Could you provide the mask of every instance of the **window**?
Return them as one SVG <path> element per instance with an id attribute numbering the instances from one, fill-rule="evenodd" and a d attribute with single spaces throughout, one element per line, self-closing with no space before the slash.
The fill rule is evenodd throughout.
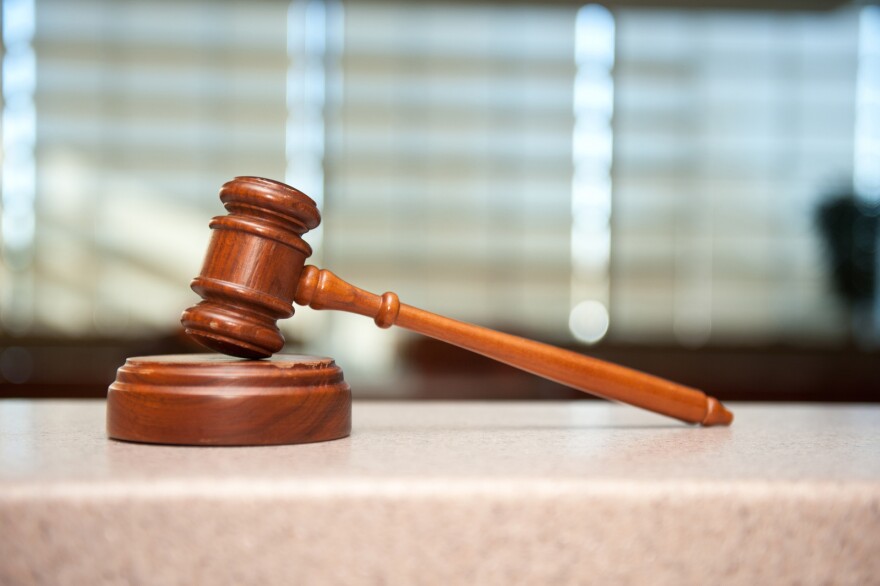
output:
<path id="1" fill-rule="evenodd" d="M 286 71 L 286 5 L 267 1 L 239 4 L 192 0 L 170 3 L 89 1 L 13 0 L 4 3 L 4 95 L 3 294 L 0 312 L 4 331 L 18 334 L 92 336 L 142 336 L 170 330 L 192 297 L 186 285 L 198 270 L 208 237 L 205 221 L 220 210 L 215 196 L 220 185 L 234 174 L 261 174 L 283 178 L 285 166 Z M 19 234 L 28 217 L 33 231 L 28 239 Z M 29 157 L 32 166 L 23 173 L 20 161 Z"/>
<path id="2" fill-rule="evenodd" d="M 846 9 L 831 13 L 785 13 L 705 11 L 619 10 L 616 15 L 617 34 L 615 140 L 611 283 L 611 333 L 621 340 L 678 340 L 686 344 L 833 339 L 846 332 L 846 320 L 829 292 L 826 265 L 813 216 L 822 197 L 851 184 L 853 178 L 855 91 L 858 76 L 859 10 Z"/>
<path id="3" fill-rule="evenodd" d="M 253 174 L 285 179 L 320 200 L 325 226 L 312 236 L 317 262 L 367 290 L 396 290 L 404 301 L 453 317 L 567 343 L 569 322 L 585 341 L 704 343 L 833 342 L 848 334 L 845 314 L 831 295 L 813 214 L 823 195 L 851 183 L 876 186 L 877 123 L 877 9 L 849 7 L 826 13 L 692 11 L 567 5 L 301 1 L 228 3 L 194 0 L 157 4 L 143 0 L 9 0 L 3 4 L 3 250 L 0 328 L 8 335 L 139 336 L 175 330 L 179 312 L 195 300 L 186 285 L 198 271 L 209 235 L 207 219 L 222 212 L 215 195 L 220 184 L 236 174 Z M 370 320 L 302 311 L 287 331 L 347 363 L 389 365 L 397 333 L 375 331 Z"/>

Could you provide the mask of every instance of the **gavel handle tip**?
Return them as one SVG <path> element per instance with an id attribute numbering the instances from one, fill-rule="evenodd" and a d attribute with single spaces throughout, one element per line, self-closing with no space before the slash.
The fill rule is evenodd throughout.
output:
<path id="1" fill-rule="evenodd" d="M 711 426 L 722 425 L 727 426 L 731 424 L 734 418 L 733 413 L 729 411 L 716 399 L 712 397 L 707 397 L 707 406 L 706 415 L 700 423 L 703 426 Z"/>

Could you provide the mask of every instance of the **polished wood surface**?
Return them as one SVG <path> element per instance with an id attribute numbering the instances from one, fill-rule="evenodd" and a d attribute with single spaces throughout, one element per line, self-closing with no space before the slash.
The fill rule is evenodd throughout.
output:
<path id="1" fill-rule="evenodd" d="M 307 265 L 302 272 L 295 298 L 296 303 L 316 309 L 339 310 L 372 317 L 378 326 L 384 328 L 396 325 L 475 352 L 587 393 L 637 406 L 688 422 L 706 425 L 726 425 L 732 423 L 732 414 L 723 407 L 720 402 L 700 391 L 657 377 L 559 348 L 440 316 L 399 302 L 396 294 L 388 292 L 380 296 L 362 290 L 344 281 L 329 271 Z"/>
<path id="2" fill-rule="evenodd" d="M 244 176 L 225 184 L 220 195 L 231 216 L 215 218 L 210 225 L 215 231 L 200 276 L 193 281 L 193 288 L 204 301 L 185 311 L 181 320 L 187 332 L 205 345 L 223 353 L 251 358 L 271 356 L 284 342 L 274 320 L 292 315 L 291 301 L 317 309 L 337 309 L 371 317 L 380 328 L 397 325 L 473 351 L 590 394 L 634 405 L 692 423 L 707 425 L 729 425 L 734 416 L 715 399 L 698 390 L 637 371 L 555 347 L 450 319 L 400 303 L 396 293 L 375 295 L 348 284 L 331 273 L 303 265 L 311 250 L 301 237 L 321 221 L 313 201 L 299 191 L 278 182 Z"/>
<path id="3" fill-rule="evenodd" d="M 351 393 L 341 370 L 331 359 L 308 356 L 280 355 L 261 361 L 243 360 L 216 354 L 176 355 L 129 358 L 118 371 L 116 379 L 109 389 L 107 403 L 107 433 L 112 438 L 137 442 L 186 445 L 263 445 L 317 442 L 349 436 L 351 425 Z"/>
<path id="4" fill-rule="evenodd" d="M 318 226 L 321 218 L 315 202 L 299 191 L 278 182 L 254 177 L 239 177 L 221 187 L 220 198 L 230 215 L 214 217 L 210 223 L 212 237 L 200 275 L 194 279 L 190 287 L 204 299 L 199 304 L 186 310 L 181 319 L 186 332 L 207 347 L 225 354 L 247 358 L 263 358 L 278 352 L 285 342 L 276 324 L 278 319 L 293 316 L 292 296 L 305 260 L 313 251 L 301 237 L 305 232 Z"/>

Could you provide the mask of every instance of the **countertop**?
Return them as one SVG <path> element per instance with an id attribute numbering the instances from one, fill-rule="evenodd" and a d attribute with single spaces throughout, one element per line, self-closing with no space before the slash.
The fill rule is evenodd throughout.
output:
<path id="1" fill-rule="evenodd" d="M 0 584 L 335 584 L 559 584 L 612 583 L 693 584 L 880 583 L 880 405 L 731 404 L 737 419 L 731 428 L 697 428 L 630 407 L 602 402 L 354 402 L 352 437 L 325 443 L 257 448 L 206 448 L 141 445 L 106 439 L 103 401 L 2 401 L 0 414 Z"/>

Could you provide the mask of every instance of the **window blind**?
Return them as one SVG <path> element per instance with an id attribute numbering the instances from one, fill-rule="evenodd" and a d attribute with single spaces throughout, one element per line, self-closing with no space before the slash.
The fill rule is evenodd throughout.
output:
<path id="1" fill-rule="evenodd" d="M 865 7 L 819 13 L 694 11 L 564 6 L 321 1 L 221 3 L 199 0 L 168 2 L 89 0 L 9 0 L 4 3 L 4 162 L 0 328 L 13 333 L 141 335 L 175 328 L 177 313 L 194 300 L 185 286 L 198 269 L 207 240 L 206 218 L 220 212 L 216 188 L 236 173 L 285 178 L 323 203 L 324 231 L 311 236 L 320 263 L 365 289 L 397 291 L 404 301 L 459 318 L 552 339 L 565 336 L 571 305 L 593 300 L 610 310 L 609 336 L 618 341 L 712 343 L 839 339 L 847 330 L 841 310 L 830 295 L 812 214 L 822 196 L 852 181 L 856 157 L 862 178 L 870 176 L 876 82 L 866 63 L 877 64 Z M 374 331 L 368 319 L 322 316 L 300 309 L 295 329 L 348 365 L 340 340 L 367 365 L 378 354 L 388 357 L 394 333 Z"/>
<path id="2" fill-rule="evenodd" d="M 393 287 L 401 299 L 454 317 L 557 336 L 565 332 L 569 306 L 572 149 L 575 8 L 526 5 L 520 7 L 435 3 L 345 2 L 344 31 L 335 61 L 340 85 L 328 95 L 326 174 L 327 185 L 325 251 L 327 262 L 352 281 L 380 291 Z"/>
<path id="3" fill-rule="evenodd" d="M 851 184 L 853 172 L 853 124 L 857 67 L 858 11 L 852 8 L 830 13 L 784 13 L 623 9 L 616 11 L 617 49 L 615 73 L 615 97 L 610 335 L 619 340 L 643 341 L 676 339 L 686 344 L 818 340 L 835 340 L 846 331 L 846 320 L 829 292 L 825 263 L 814 222 L 815 207 L 823 196 Z"/>
<path id="4" fill-rule="evenodd" d="M 69 335 L 142 335 L 151 331 L 169 331 L 181 309 L 193 301 L 186 284 L 198 271 L 208 238 L 206 219 L 222 210 L 215 199 L 219 185 L 238 173 L 284 177 L 286 132 L 287 4 L 265 0 L 243 4 L 190 0 L 159 3 L 141 0 L 127 2 L 39 0 L 31 7 L 35 118 L 34 179 L 35 236 L 28 264 L 12 268 L 9 280 L 28 285 L 6 290 L 1 310 L 6 330 Z"/>

